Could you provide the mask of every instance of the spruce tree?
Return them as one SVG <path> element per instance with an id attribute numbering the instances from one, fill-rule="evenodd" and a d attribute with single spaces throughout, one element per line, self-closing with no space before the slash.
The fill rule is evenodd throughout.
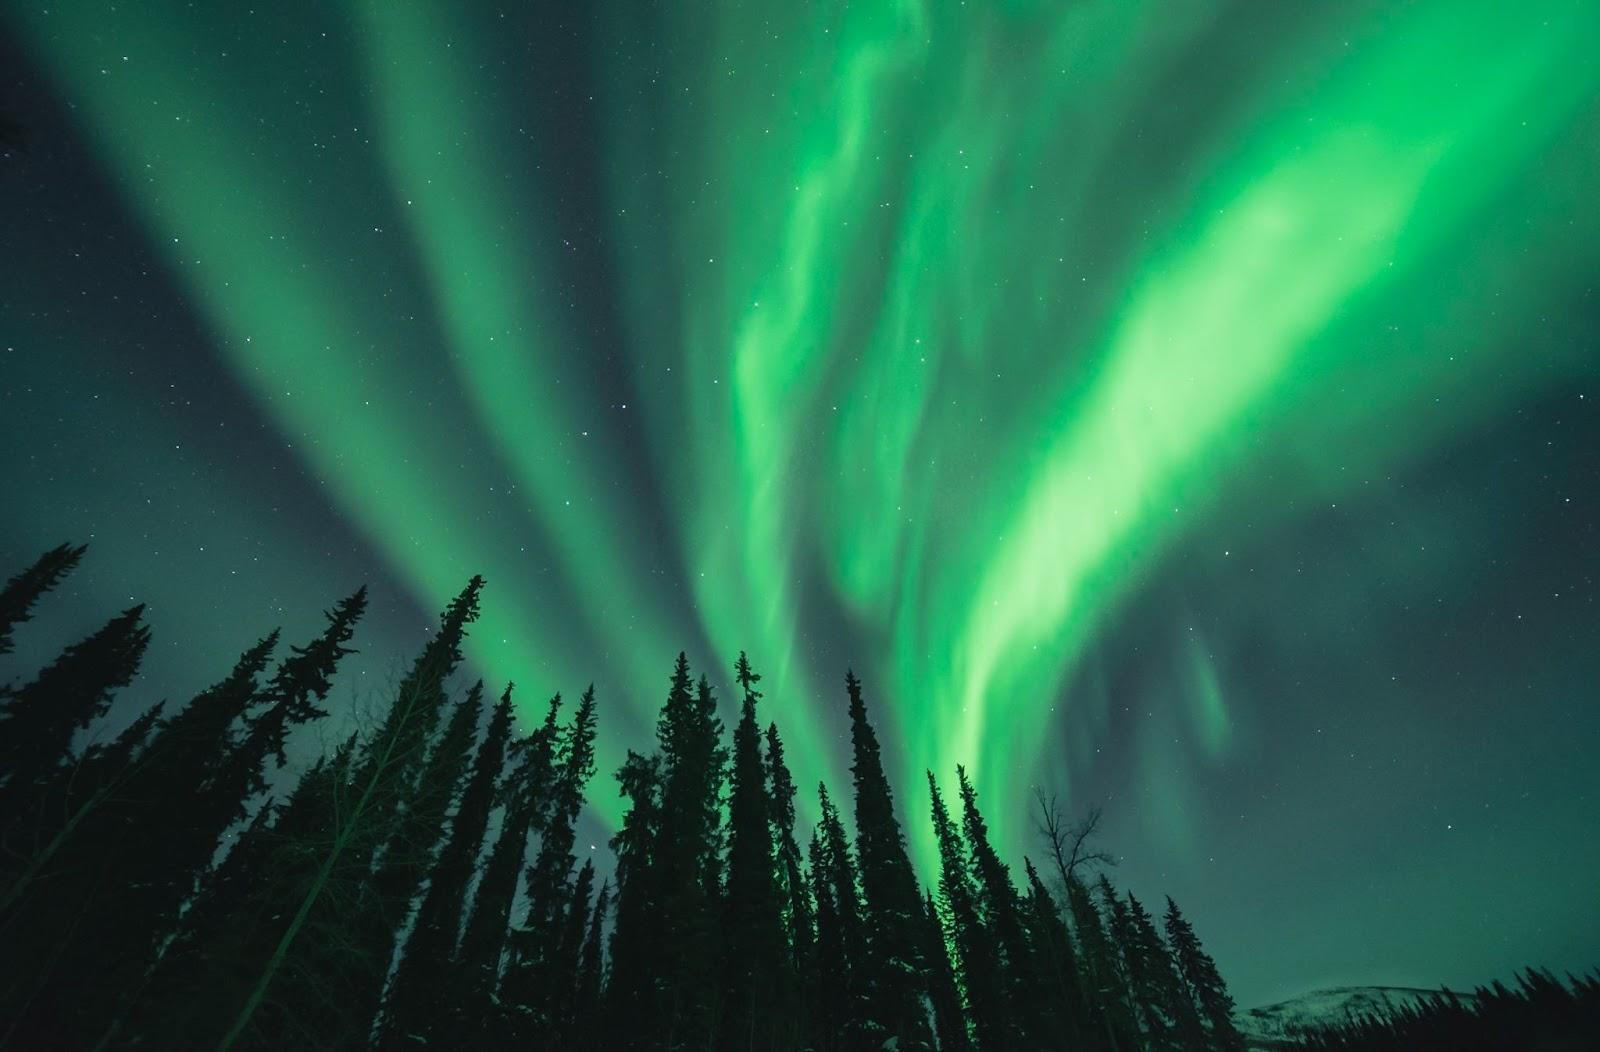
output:
<path id="1" fill-rule="evenodd" d="M 601 1014 L 604 983 L 604 926 L 610 903 L 610 882 L 603 882 L 592 911 L 579 962 L 569 1047 L 582 1052 L 598 1048 L 603 1032 Z"/>
<path id="2" fill-rule="evenodd" d="M 203 692 L 176 717 L 157 723 L 156 710 L 145 714 L 146 730 L 154 730 L 155 740 L 143 753 L 142 761 L 121 779 L 114 799 L 109 792 L 115 781 L 93 776 L 82 763 L 69 782 L 62 783 L 48 805 L 57 819 L 47 827 L 40 826 L 36 849 L 15 869 L 5 868 L 9 885 L 0 897 L 0 914 L 24 893 L 35 878 L 75 836 L 94 836 L 96 825 L 122 828 L 131 822 L 141 822 L 154 842 L 125 863 L 142 869 L 127 875 L 132 889 L 147 893 L 158 889 L 177 889 L 178 901 L 190 890 L 195 869 L 206 861 L 220 831 L 205 825 L 197 834 L 206 839 L 206 857 L 190 865 L 192 853 L 181 850 L 186 833 L 192 840 L 196 815 L 209 801 L 195 790 L 203 787 L 203 769 L 225 742 L 228 726 L 254 698 L 257 678 L 278 638 L 275 632 L 244 653 L 227 679 Z M 161 916 L 159 904 L 123 904 L 117 906 L 123 924 L 143 922 L 153 929 L 169 918 Z M 102 755 L 92 767 L 104 767 L 107 759 Z M 100 813 L 109 807 L 114 815 Z"/>
<path id="3" fill-rule="evenodd" d="M 860 871 L 840 816 L 824 785 L 819 782 L 820 825 L 824 880 L 832 903 L 833 923 L 839 941 L 844 968 L 827 979 L 838 987 L 828 994 L 838 1005 L 845 1047 L 859 1047 L 877 1040 L 870 1020 L 873 1011 L 867 924 L 861 890 Z M 819 902 L 819 934 L 821 926 Z"/>
<path id="4" fill-rule="evenodd" d="M 260 701 L 260 711 L 248 718 L 248 733 L 214 777 L 211 790 L 239 802 L 235 815 L 242 815 L 243 797 L 266 788 L 264 775 L 266 758 L 271 755 L 280 769 L 286 762 L 284 750 L 288 734 L 293 728 L 328 715 L 319 705 L 327 699 L 335 672 L 344 657 L 357 652 L 346 646 L 367 607 L 367 589 L 363 585 L 324 614 L 327 624 L 322 632 L 304 646 L 291 646 L 289 656 L 277 668 Z"/>
<path id="5" fill-rule="evenodd" d="M 314 864 L 338 832 L 332 815 L 348 779 L 357 743 L 353 734 L 331 756 L 320 759 L 303 772 L 283 801 L 269 801 L 257 813 L 221 862 L 208 872 L 174 942 L 161 957 L 147 995 L 135 1008 L 130 1033 L 158 1026 L 175 1047 L 213 1047 L 236 1017 L 241 991 L 258 976 L 262 962 L 269 959 L 282 936 L 284 903 L 307 892 L 318 874 Z M 266 1007 L 263 1020 L 287 1029 L 299 1014 L 285 1011 L 285 1001 L 275 1000 Z M 329 874 L 324 893 L 350 902 L 358 887 L 354 882 L 339 883 Z M 309 939 L 321 933 L 303 920 Z"/>
<path id="6" fill-rule="evenodd" d="M 114 909 L 120 891 L 116 863 L 136 850 L 129 842 L 139 830 L 125 821 L 107 820 L 127 792 L 163 707 L 158 704 L 145 712 L 111 741 L 89 745 L 70 778 L 48 795 L 47 806 L 82 810 L 86 801 L 101 800 L 77 835 L 63 843 L 35 883 L 11 902 L 4 920 L 6 954 L 0 957 L 0 1018 L 8 1023 L 4 1031 L 17 1048 L 90 1045 L 126 995 L 126 984 L 137 979 L 140 960 L 127 960 L 128 929 L 141 930 L 136 921 L 125 925 Z M 92 986 L 103 995 L 84 1001 L 82 979 L 95 981 L 109 973 L 122 983 Z"/>
<path id="7" fill-rule="evenodd" d="M 460 789 L 465 786 L 477 728 L 482 712 L 482 680 L 478 680 L 451 710 L 449 721 L 433 743 L 426 764 L 397 823 L 399 829 L 391 839 L 371 879 L 370 907 L 364 921 L 368 924 L 371 960 L 382 962 L 387 973 L 404 930 L 413 901 L 425 878 L 434 869 L 436 850 L 448 835 L 447 816 Z M 369 1019 L 379 1013 L 384 974 L 376 973 L 364 989 L 368 1004 L 359 1007 L 356 1017 Z M 385 1030 L 392 1038 L 401 1036 L 385 1019 Z"/>
<path id="8" fill-rule="evenodd" d="M 992 934 L 1000 956 L 1000 976 L 1005 997 L 1010 1040 L 1024 1047 L 1041 1047 L 1051 1043 L 1051 1035 L 1060 1025 L 1055 1016 L 1059 1008 L 1042 986 L 1042 976 L 1032 955 L 1020 899 L 1007 867 L 990 842 L 987 824 L 977 806 L 976 791 L 963 765 L 956 766 L 963 811 L 962 828 L 970 853 L 971 869 L 975 881 L 980 914 Z"/>
<path id="9" fill-rule="evenodd" d="M 767 729 L 767 765 L 772 800 L 774 835 L 777 853 L 777 883 L 791 955 L 791 966 L 795 974 L 803 977 L 808 973 L 815 940 L 815 918 L 801 851 L 795 835 L 797 790 L 785 760 L 784 749 L 776 723 L 770 723 Z"/>
<path id="10" fill-rule="evenodd" d="M 429 743 L 445 700 L 444 680 L 458 664 L 466 626 L 475 619 L 482 578 L 475 576 L 442 614 L 440 628 L 401 683 L 394 702 L 376 734 L 361 747 L 348 768 L 334 771 L 324 831 L 306 849 L 291 844 L 288 865 L 299 870 L 300 879 L 291 880 L 276 915 L 284 919 L 271 951 L 245 974 L 232 1019 L 217 1041 L 218 1052 L 224 1052 L 245 1042 L 252 1045 L 291 1044 L 306 1030 L 321 1034 L 320 1040 L 342 1040 L 360 1030 L 374 975 L 381 979 L 390 961 L 375 952 L 366 930 L 374 906 L 370 878 L 372 861 L 387 849 L 410 850 L 400 817 L 426 767 Z M 305 1005 L 295 1014 L 272 1010 L 281 1004 Z"/>
<path id="11" fill-rule="evenodd" d="M 1193 1002 L 1178 973 L 1168 949 L 1162 941 L 1149 914 L 1132 893 L 1127 896 L 1129 918 L 1136 947 L 1136 959 L 1142 1000 L 1150 1017 L 1160 1019 L 1160 1025 L 1151 1029 L 1153 1043 L 1164 1042 L 1165 1046 L 1174 1050 L 1203 1047 L 1205 1035 Z"/>
<path id="12" fill-rule="evenodd" d="M 1033 952 L 1039 973 L 1043 977 L 1045 995 L 1055 1007 L 1054 1020 L 1057 1026 L 1051 1042 L 1064 1047 L 1078 1047 L 1089 1041 L 1092 1047 L 1100 1047 L 1100 1034 L 1092 1034 L 1088 1023 L 1089 1009 L 1084 992 L 1075 948 L 1067 926 L 1056 903 L 1044 885 L 1030 860 L 1025 858 L 1025 868 L 1029 884 L 1027 907 Z"/>
<path id="13" fill-rule="evenodd" d="M 1137 1047 L 1137 1024 L 1122 972 L 1120 957 L 1088 887 L 1076 875 L 1068 874 L 1068 901 L 1091 1013 L 1091 1022 L 1103 1036 L 1108 1047 L 1119 1052 Z"/>
<path id="14" fill-rule="evenodd" d="M 142 624 L 143 604 L 125 611 L 84 640 L 69 647 L 33 681 L 9 693 L 0 716 L 0 829 L 12 843 L 30 844 L 49 837 L 49 827 L 22 828 L 28 820 L 44 818 L 34 806 L 47 781 L 70 761 L 73 732 L 87 728 L 106 713 L 116 692 L 130 682 L 137 671 L 150 639 L 149 629 Z"/>
<path id="15" fill-rule="evenodd" d="M 10 653 L 13 648 L 12 636 L 16 626 L 31 619 L 32 608 L 42 595 L 52 589 L 78 565 L 87 547 L 62 544 L 44 553 L 30 566 L 8 580 L 0 591 L 0 656 Z M 5 690 L 0 688 L 0 697 L 4 696 Z"/>
<path id="16" fill-rule="evenodd" d="M 980 1050 L 1003 1049 L 1014 1044 L 998 946 L 991 930 L 979 914 L 977 895 L 968 866 L 965 848 L 941 796 L 933 772 L 927 774 L 932 810 L 932 819 L 940 857 L 939 889 L 955 950 L 956 976 L 963 991 L 976 1045 Z"/>
<path id="17" fill-rule="evenodd" d="M 760 748 L 761 733 L 756 716 L 756 704 L 762 694 L 754 685 L 761 680 L 742 651 L 735 668 L 736 680 L 742 692 L 741 717 L 734 730 L 729 805 L 727 880 L 725 907 L 727 936 L 723 943 L 723 1008 L 718 1047 L 746 1049 L 772 1048 L 789 1035 L 791 1006 L 779 1000 L 792 992 L 794 981 L 776 881 L 772 829 L 773 806 L 767 791 L 767 775 Z"/>
<path id="18" fill-rule="evenodd" d="M 702 1047 L 714 1041 L 718 1021 L 716 984 L 705 979 L 716 974 L 720 953 L 721 846 L 720 811 L 727 751 L 721 744 L 722 725 L 709 683 L 703 676 L 691 691 L 686 657 L 680 653 L 658 724 L 657 735 L 663 761 L 659 842 L 655 862 L 665 958 L 661 986 L 664 1021 L 659 1033 L 667 1046 Z"/>
<path id="19" fill-rule="evenodd" d="M 929 996 L 931 1004 L 935 1035 L 940 1052 L 970 1052 L 972 1045 L 954 969 L 949 954 L 946 927 L 934 899 L 933 892 L 928 890 L 925 900 L 925 932 L 924 951 L 928 966 Z"/>
<path id="20" fill-rule="evenodd" d="M 552 812 L 533 865 L 527 871 L 528 907 L 522 927 L 512 940 L 512 959 L 505 981 L 505 998 L 519 1006 L 532 1034 L 551 1036 L 572 992 L 562 988 L 569 985 L 577 962 L 560 960 L 561 933 L 572 899 L 572 868 L 574 864 L 575 825 L 583 804 L 585 788 L 594 771 L 594 741 L 596 730 L 596 703 L 592 684 L 582 697 L 561 750 L 559 770 L 555 780 Z"/>
<path id="21" fill-rule="evenodd" d="M 1160 1050 L 1172 1048 L 1178 1040 L 1175 1023 L 1164 989 L 1161 968 L 1165 954 L 1158 941 L 1153 947 L 1140 929 L 1135 907 L 1142 909 L 1130 895 L 1125 901 L 1102 873 L 1098 888 L 1106 913 L 1108 931 L 1115 950 L 1115 960 L 1128 1003 L 1146 1048 Z"/>
<path id="22" fill-rule="evenodd" d="M 244 652 L 226 678 L 202 692 L 176 715 L 153 724 L 151 738 L 118 786 L 86 820 L 81 833 L 91 843 L 83 863 L 95 867 L 130 832 L 139 838 L 140 850 L 124 851 L 118 865 L 120 892 L 96 909 L 78 907 L 92 936 L 75 956 L 70 947 L 61 947 L 66 980 L 61 1000 L 76 1004 L 75 1019 L 85 1032 L 101 1033 L 117 1027 L 122 1016 L 131 1009 L 161 948 L 176 932 L 180 911 L 215 853 L 220 837 L 235 817 L 237 804 L 211 791 L 211 774 L 233 743 L 232 728 L 259 697 L 259 679 L 277 642 L 275 631 Z M 85 986 L 120 991 L 122 996 L 93 1005 L 83 1005 L 80 992 Z"/>
<path id="23" fill-rule="evenodd" d="M 634 1048 L 654 1047 L 651 1038 L 663 1015 L 654 961 L 663 948 L 664 922 L 659 908 L 660 893 L 656 870 L 661 824 L 661 764 L 659 755 L 644 756 L 631 750 L 616 774 L 621 794 L 631 802 L 619 831 L 609 843 L 616 857 L 616 920 L 611 938 L 610 975 L 605 994 L 607 1005 L 602 1042 L 606 1047 Z"/>
<path id="24" fill-rule="evenodd" d="M 810 1026 L 808 1032 L 810 1046 L 823 1052 L 843 1047 L 845 1034 L 852 1032 L 852 1008 L 850 992 L 850 962 L 845 946 L 845 937 L 833 886 L 831 861 L 820 834 L 814 829 L 809 845 L 810 879 L 815 910 L 815 944 L 808 981 L 811 998 Z"/>
<path id="25" fill-rule="evenodd" d="M 297 803 L 288 825 L 269 825 L 284 808 L 271 805 L 257 808 L 250 830 L 240 836 L 222 871 L 210 864 L 227 828 L 250 815 L 249 799 L 267 788 L 266 771 L 269 756 L 282 766 L 287 736 L 295 727 L 327 715 L 320 705 L 327 697 L 338 665 L 353 650 L 346 646 L 366 609 L 367 594 L 364 586 L 327 610 L 325 630 L 303 646 L 293 646 L 267 683 L 257 688 L 255 678 L 276 637 L 276 632 L 245 654 L 227 679 L 200 696 L 163 731 L 151 751 L 169 758 L 152 765 L 166 772 L 148 794 L 148 806 L 169 816 L 155 831 L 160 838 L 152 848 L 168 871 L 162 905 L 168 916 L 184 897 L 198 892 L 147 985 L 159 988 L 179 974 L 205 974 L 204 960 L 220 951 L 244 961 L 239 940 L 218 939 L 217 929 L 241 904 L 254 875 L 267 871 L 268 843 L 283 843 L 292 828 L 313 836 L 318 826 L 309 813 L 310 788 L 329 773 L 318 766 L 289 799 Z M 354 742 L 342 746 L 337 756 L 347 769 Z M 136 1017 L 167 1010 L 159 1005 L 134 1011 Z M 188 754 L 182 765 L 170 762 L 171 755 Z"/>
<path id="26" fill-rule="evenodd" d="M 922 902 L 883 768 L 878 740 L 866 712 L 859 680 L 849 671 L 846 680 L 851 722 L 858 854 L 867 928 L 865 986 L 871 1007 L 869 1024 L 878 1043 L 895 1039 L 900 1050 L 931 1048 L 932 1036 L 922 999 L 925 986 L 917 929 Z"/>
<path id="27" fill-rule="evenodd" d="M 1171 897 L 1164 917 L 1166 932 L 1176 966 L 1209 1033 L 1206 1047 L 1220 1052 L 1235 1052 L 1244 1048 L 1244 1041 L 1233 1020 L 1234 1003 L 1211 957 L 1204 952 L 1198 937 Z"/>
<path id="28" fill-rule="evenodd" d="M 428 885 L 388 994 L 388 1035 L 417 1035 L 427 1041 L 441 1031 L 454 1006 L 449 1001 L 448 965 L 457 948 L 466 896 L 475 861 L 487 828 L 514 718 L 509 685 L 494 708 L 484 739 L 474 757 L 472 771 L 449 827 L 448 835 L 430 874 Z"/>
<path id="29" fill-rule="evenodd" d="M 582 969 L 582 954 L 591 920 L 591 902 L 594 890 L 595 868 L 592 859 L 585 859 L 572 886 L 571 899 L 566 910 L 553 957 L 553 966 L 549 968 L 551 987 L 557 994 L 550 999 L 550 1033 L 556 1047 L 572 1046 L 578 1021 L 578 1000 Z"/>
<path id="30" fill-rule="evenodd" d="M 554 777 L 554 760 L 559 737 L 558 715 L 562 699 L 558 693 L 550 699 L 541 726 L 509 748 L 512 769 L 498 792 L 504 806 L 499 832 L 484 866 L 451 971 L 452 999 L 465 1019 L 479 1022 L 487 1017 L 489 1003 L 498 988 L 511 915 L 531 831 L 544 829 Z M 509 683 L 501 700 L 506 707 L 511 706 L 512 687 Z"/>

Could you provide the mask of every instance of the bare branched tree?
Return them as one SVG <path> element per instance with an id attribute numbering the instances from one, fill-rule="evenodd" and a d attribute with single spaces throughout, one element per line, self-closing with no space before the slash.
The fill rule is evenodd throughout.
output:
<path id="1" fill-rule="evenodd" d="M 1114 854 L 1094 845 L 1103 809 L 1098 805 L 1091 806 L 1081 820 L 1069 824 L 1062 811 L 1056 794 L 1046 792 L 1044 788 L 1035 786 L 1036 807 L 1035 828 L 1047 845 L 1057 868 L 1057 875 L 1064 891 L 1080 868 L 1116 865 L 1118 861 Z"/>

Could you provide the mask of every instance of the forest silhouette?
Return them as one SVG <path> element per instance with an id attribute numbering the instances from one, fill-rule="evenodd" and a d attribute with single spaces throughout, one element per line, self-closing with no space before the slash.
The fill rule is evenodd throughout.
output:
<path id="1" fill-rule="evenodd" d="M 743 653 L 734 668 L 739 718 L 728 736 L 709 680 L 677 655 L 649 754 L 630 751 L 614 777 L 627 805 L 608 874 L 577 858 L 576 827 L 593 777 L 600 705 L 591 686 L 573 706 L 551 697 L 537 726 L 522 734 L 510 684 L 491 702 L 482 682 L 454 683 L 485 582 L 475 576 L 441 613 L 439 625 L 376 714 L 297 772 L 287 765 L 289 736 L 332 720 L 335 677 L 368 604 L 364 587 L 333 605 L 317 637 L 284 647 L 275 630 L 248 646 L 219 680 L 182 706 L 154 705 L 113 736 L 92 734 L 135 675 L 152 638 L 139 605 L 122 612 L 25 681 L 0 685 L 0 1049 L 403 1049 L 436 1048 L 836 1050 L 925 1049 L 1243 1050 L 1226 982 L 1173 900 L 1156 912 L 1112 884 L 1094 839 L 1098 812 L 1072 824 L 1048 796 L 1036 800 L 1043 855 L 1014 871 L 996 851 L 971 781 L 958 766 L 951 797 L 929 771 L 927 807 L 940 855 L 936 885 L 919 887 L 898 815 L 919 809 L 894 799 L 860 680 L 845 674 L 852 753 L 853 836 L 826 785 L 817 786 L 820 821 L 803 835 L 779 725 L 760 722 L 761 678 Z M 1292 1038 L 1282 1048 L 1581 1048 L 1600 1033 L 1600 982 L 1528 972 L 1514 990 L 1498 985 L 1467 998 L 1451 995 Z M 63 544 L 11 578 L 0 593 L 0 657 L 12 652 L 12 632 L 82 559 L 86 549 Z"/>

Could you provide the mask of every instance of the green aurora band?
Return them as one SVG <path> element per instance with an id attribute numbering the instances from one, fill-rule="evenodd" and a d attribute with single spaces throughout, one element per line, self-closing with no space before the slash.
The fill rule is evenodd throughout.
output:
<path id="1" fill-rule="evenodd" d="M 1085 649 L 1180 540 L 1225 517 L 1231 500 L 1269 484 L 1284 508 L 1335 499 L 1367 472 L 1396 469 L 1447 436 L 1593 366 L 1559 341 L 1531 349 L 1515 335 L 1556 300 L 1552 289 L 1504 279 L 1509 255 L 1564 273 L 1594 265 L 1600 225 L 1582 173 L 1595 169 L 1600 6 L 1456 0 L 1255 10 L 1207 3 L 1013 3 L 681 4 L 668 13 L 610 2 L 595 15 L 609 67 L 597 87 L 603 200 L 620 283 L 625 356 L 641 387 L 675 394 L 642 402 L 652 468 L 662 480 L 682 596 L 662 596 L 646 520 L 616 465 L 625 453 L 580 408 L 588 327 L 558 290 L 554 202 L 530 199 L 508 172 L 539 168 L 542 145 L 524 130 L 515 94 L 480 90 L 500 41 L 449 5 L 349 3 L 328 39 L 330 114 L 304 129 L 255 119 L 273 106 L 270 62 L 241 65 L 214 41 L 221 19 L 166 4 L 14 6 L 5 15 L 76 107 L 112 179 L 214 329 L 217 350 L 344 512 L 429 608 L 479 569 L 492 579 L 473 657 L 492 678 L 522 680 L 530 717 L 551 689 L 577 690 L 610 656 L 604 770 L 647 735 L 670 654 L 709 642 L 719 667 L 743 648 L 758 665 L 803 779 L 845 780 L 836 670 L 811 661 L 810 625 L 842 625 L 897 755 L 903 791 L 966 762 L 985 798 L 1021 802 L 1030 784 L 1071 780 L 1036 715 L 1069 704 Z M 480 518 L 462 436 L 425 418 L 418 385 L 456 391 L 516 482 L 520 523 Z M 1200 643 L 1175 642 L 1197 748 L 1219 759 L 1235 740 L 1226 692 Z M 312 190 L 287 167 L 290 140 L 346 121 L 366 167 Z M 433 302 L 405 307 L 365 280 L 393 244 L 351 230 L 403 231 Z M 1182 88 L 1208 47 L 1228 70 L 1226 88 L 1189 101 Z M 1128 117 L 1166 93 L 1165 136 L 1127 138 Z M 1255 16 L 1272 23 L 1275 42 L 1222 46 Z M 557 568 L 549 579 L 524 575 L 530 547 Z M 997 834 L 1016 846 L 1027 833 L 995 808 Z M 445 354 L 411 320 L 436 311 Z M 412 363 L 433 351 L 439 375 L 418 382 Z M 932 858 L 931 833 L 913 822 L 920 861 Z M 613 822 L 618 802 L 601 790 L 595 805 Z"/>

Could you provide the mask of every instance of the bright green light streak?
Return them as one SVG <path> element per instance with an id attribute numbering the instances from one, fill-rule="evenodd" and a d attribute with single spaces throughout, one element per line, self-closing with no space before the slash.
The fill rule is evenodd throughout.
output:
<path id="1" fill-rule="evenodd" d="M 596 639 L 626 630 L 626 645 L 612 651 L 636 709 L 612 710 L 617 723 L 603 743 L 598 769 L 609 773 L 622 758 L 612 744 L 652 725 L 665 663 L 695 641 L 663 623 L 658 599 L 642 590 L 651 579 L 627 530 L 641 519 L 602 484 L 613 472 L 592 449 L 604 420 L 579 421 L 574 403 L 583 390 L 564 366 L 564 359 L 579 352 L 571 321 L 544 291 L 554 283 L 529 242 L 552 237 L 512 218 L 539 208 L 536 202 L 511 200 L 504 189 L 508 156 L 495 150 L 496 128 L 474 88 L 472 35 L 439 10 L 418 6 L 357 2 L 351 5 L 371 80 L 385 158 L 400 209 L 422 250 L 422 258 L 442 306 L 454 353 L 450 357 L 476 410 L 529 495 L 527 513 L 544 526 L 562 565 L 580 569 L 585 584 L 569 592 Z"/>
<path id="2" fill-rule="evenodd" d="M 1498 4 L 1452 4 L 1417 9 L 1333 77 L 1307 108 L 1293 107 L 1253 137 L 1188 220 L 1146 266 L 1111 328 L 1101 366 L 1082 396 L 1062 402 L 1058 429 L 957 622 L 953 659 L 944 669 L 914 658 L 907 663 L 912 682 L 937 682 L 944 709 L 932 747 L 942 770 L 969 756 L 984 757 L 980 774 L 989 779 L 1034 753 L 1023 706 L 1060 681 L 1098 620 L 1192 517 L 1194 508 L 1246 460 L 1251 442 L 1262 437 L 1256 422 L 1297 365 L 1300 353 L 1352 298 L 1379 290 L 1393 275 L 1418 264 L 1538 147 L 1594 83 L 1579 58 L 1580 40 L 1593 40 L 1594 16 L 1570 9 L 1540 26 Z M 1338 348 L 1352 369 L 1361 368 L 1360 344 Z"/>
<path id="3" fill-rule="evenodd" d="M 470 511 L 480 496 L 463 480 L 450 429 L 418 426 L 417 398 L 370 345 L 385 325 L 340 273 L 309 262 L 321 258 L 316 204 L 284 194 L 234 130 L 249 124 L 224 103 L 234 92 L 202 73 L 183 79 L 176 74 L 200 48 L 183 38 L 179 20 L 158 20 L 147 13 L 81 12 L 68 6 L 51 15 L 29 7 L 18 18 L 102 145 L 112 174 L 215 326 L 221 350 L 270 418 L 330 489 L 333 498 L 413 588 L 424 606 L 439 607 L 474 571 L 514 562 L 513 539 L 492 535 Z M 492 581 L 470 649 L 494 678 L 527 683 L 520 697 L 535 710 L 543 705 L 531 673 L 568 689 L 587 681 L 568 655 L 581 653 L 550 598 L 495 590 Z M 137 92 L 100 70 L 117 70 L 124 53 L 141 56 Z M 617 805 L 609 794 L 597 794 L 596 805 L 613 818 Z"/>

